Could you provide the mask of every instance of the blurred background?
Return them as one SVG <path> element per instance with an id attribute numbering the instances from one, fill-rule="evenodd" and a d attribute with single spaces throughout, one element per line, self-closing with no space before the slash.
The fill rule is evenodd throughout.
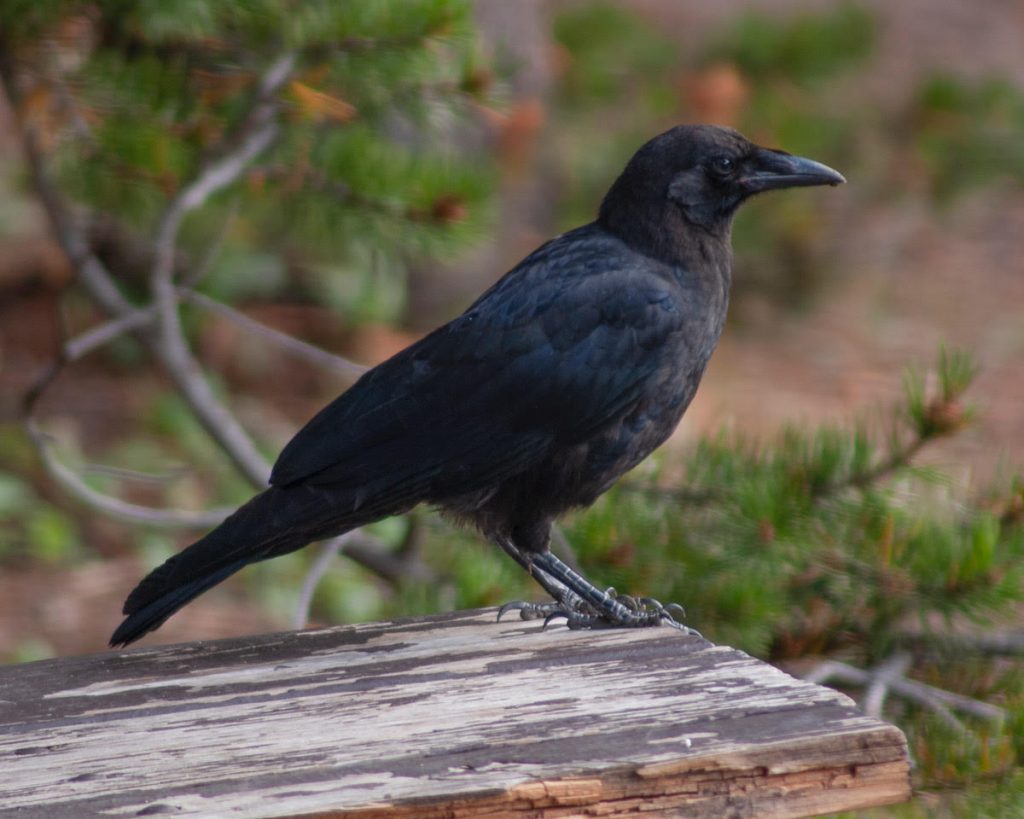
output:
<path id="1" fill-rule="evenodd" d="M 639 144 L 680 121 L 730 124 L 757 142 L 815 158 L 843 171 L 850 183 L 838 189 L 795 191 L 747 205 L 735 223 L 734 299 L 728 327 L 695 401 L 669 446 L 593 509 L 566 520 L 562 546 L 596 579 L 684 603 L 696 628 L 791 668 L 835 656 L 867 669 L 909 650 L 916 676 L 1004 707 L 1000 727 L 900 708 L 921 768 L 921 787 L 968 794 L 973 815 L 999 815 L 1021 795 L 1020 661 L 1024 427 L 1024 8 L 1015 0 L 847 0 L 391 1 L 369 4 L 6 0 L 0 12 L 0 661 L 14 662 L 103 650 L 125 596 L 144 572 L 196 538 L 222 510 L 248 499 L 288 437 L 361 372 L 454 315 L 540 242 L 592 218 L 603 193 Z M 174 642 L 497 604 L 536 592 L 498 551 L 423 510 L 370 527 L 343 546 L 353 559 L 311 550 L 248 569 L 176 616 L 146 642 Z M 1014 648 L 963 653 L 994 633 Z M 964 804 L 924 793 L 924 806 L 956 813 Z M 956 668 L 936 645 L 955 633 Z"/>

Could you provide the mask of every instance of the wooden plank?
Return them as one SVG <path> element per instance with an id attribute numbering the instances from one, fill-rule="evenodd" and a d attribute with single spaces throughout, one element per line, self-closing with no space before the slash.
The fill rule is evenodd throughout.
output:
<path id="1" fill-rule="evenodd" d="M 495 622 L 493 610 L 52 660 L 0 669 L 0 807 L 25 817 L 146 816 L 504 817 L 631 816 L 801 816 L 903 801 L 909 796 L 906 743 L 899 729 L 865 717 L 839 692 L 797 680 L 734 649 L 719 647 L 668 628 L 582 632 L 519 621 Z"/>

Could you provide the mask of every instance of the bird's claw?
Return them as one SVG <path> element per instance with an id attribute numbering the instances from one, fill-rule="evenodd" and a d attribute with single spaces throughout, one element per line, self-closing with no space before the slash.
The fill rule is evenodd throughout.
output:
<path id="1" fill-rule="evenodd" d="M 543 628 L 547 628 L 554 620 L 563 619 L 570 630 L 666 626 L 674 628 L 692 636 L 703 637 L 700 633 L 679 621 L 686 616 L 684 608 L 675 603 L 664 605 L 655 599 L 647 597 L 635 598 L 629 595 L 617 595 L 612 587 L 605 592 L 628 611 L 624 616 L 616 617 L 599 611 L 593 606 L 579 599 L 572 606 L 558 602 L 536 603 L 513 601 L 500 606 L 497 617 L 498 622 L 508 611 L 519 611 L 521 620 L 543 619 Z"/>
<path id="2" fill-rule="evenodd" d="M 505 614 L 511 611 L 519 611 L 520 619 L 525 620 L 532 620 L 545 618 L 545 626 L 548 618 L 559 613 L 562 608 L 561 604 L 555 602 L 543 603 L 535 603 L 523 601 L 510 601 L 499 608 L 497 618 L 499 622 Z"/>

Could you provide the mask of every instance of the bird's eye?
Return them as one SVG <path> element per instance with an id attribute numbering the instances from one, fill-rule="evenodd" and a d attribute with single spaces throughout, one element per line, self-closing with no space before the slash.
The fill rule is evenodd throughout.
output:
<path id="1" fill-rule="evenodd" d="M 712 159 L 710 167 L 715 173 L 721 176 L 728 176 L 735 170 L 735 162 L 731 157 L 725 156 L 719 156 Z"/>

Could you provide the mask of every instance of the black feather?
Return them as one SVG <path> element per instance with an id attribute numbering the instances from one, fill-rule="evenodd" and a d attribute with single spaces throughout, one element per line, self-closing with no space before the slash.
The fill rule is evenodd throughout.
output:
<path id="1" fill-rule="evenodd" d="M 127 599 L 124 622 L 112 639 L 122 645 L 157 627 L 182 605 L 249 563 L 273 557 L 426 502 L 476 526 L 524 563 L 546 549 L 551 521 L 569 508 L 587 505 L 669 436 L 692 398 L 724 324 L 731 276 L 729 234 L 733 212 L 748 195 L 774 187 L 837 183 L 842 177 L 817 163 L 756 147 L 734 131 L 706 126 L 680 126 L 650 141 L 632 158 L 603 201 L 598 220 L 546 243 L 506 274 L 460 316 L 370 371 L 318 414 L 286 446 L 272 471 L 271 487 L 241 508 L 218 528 L 151 573 Z"/>

